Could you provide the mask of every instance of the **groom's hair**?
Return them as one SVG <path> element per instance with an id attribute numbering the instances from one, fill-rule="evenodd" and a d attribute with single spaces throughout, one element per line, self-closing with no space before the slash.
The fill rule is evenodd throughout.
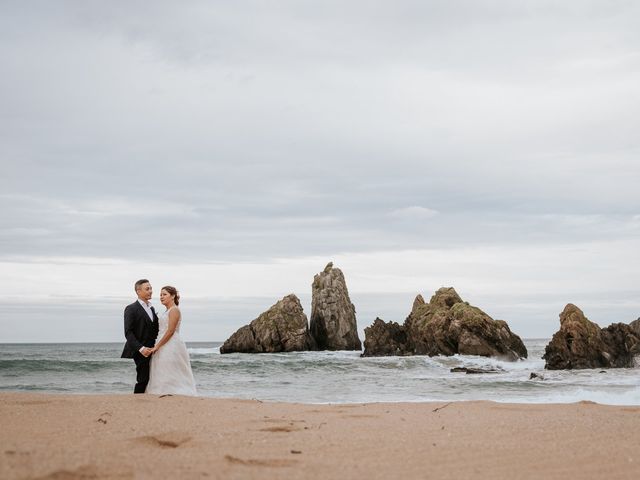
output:
<path id="1" fill-rule="evenodd" d="M 149 283 L 149 280 L 147 279 L 141 279 L 137 281 L 136 280 L 134 287 L 136 292 L 137 292 L 142 284 Z"/>

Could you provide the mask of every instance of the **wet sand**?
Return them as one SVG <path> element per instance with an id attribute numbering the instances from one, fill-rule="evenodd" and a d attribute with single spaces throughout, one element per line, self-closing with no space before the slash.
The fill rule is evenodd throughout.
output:
<path id="1" fill-rule="evenodd" d="M 640 406 L 607 406 L 587 402 L 547 405 L 505 404 L 486 402 L 363 404 L 327 405 L 272 403 L 242 400 L 140 395 L 68 395 L 0 393 L 0 479 L 145 479 L 149 478 L 278 479 L 455 479 L 476 478 L 499 479 L 637 479 L 640 471 Z"/>

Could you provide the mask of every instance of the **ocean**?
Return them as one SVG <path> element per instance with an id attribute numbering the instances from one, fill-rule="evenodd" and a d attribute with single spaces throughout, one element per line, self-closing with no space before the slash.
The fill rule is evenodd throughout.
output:
<path id="1" fill-rule="evenodd" d="M 548 339 L 525 339 L 530 358 L 516 363 L 481 357 L 456 355 L 452 357 L 393 357 L 361 358 L 359 352 L 308 352 L 265 354 L 219 354 L 220 342 L 187 343 L 199 394 L 203 396 L 311 403 L 409 402 L 477 400 L 522 403 L 566 403 L 586 400 L 605 404 L 640 405 L 640 369 L 546 371 L 541 357 Z M 135 382 L 135 368 L 132 360 L 120 359 L 123 343 L 102 343 L 62 344 L 0 344 L 0 391 L 88 394 L 131 393 Z M 500 373 L 480 374 L 453 373 L 449 370 L 455 367 L 498 369 Z M 543 379 L 530 379 L 530 373 L 542 375 Z"/>

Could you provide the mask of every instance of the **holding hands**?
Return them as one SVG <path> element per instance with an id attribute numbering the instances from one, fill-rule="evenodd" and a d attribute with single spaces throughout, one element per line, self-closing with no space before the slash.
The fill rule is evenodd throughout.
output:
<path id="1" fill-rule="evenodd" d="M 155 353 L 155 348 L 153 348 L 143 347 L 140 352 L 143 356 L 148 357 L 154 353 Z"/>
<path id="2" fill-rule="evenodd" d="M 179 295 L 177 291 L 174 287 L 167 286 L 161 290 L 160 299 L 161 303 L 167 308 L 168 322 L 167 328 L 163 336 L 159 339 L 154 347 L 142 347 L 139 352 L 145 357 L 149 357 L 155 353 L 165 344 L 170 340 L 176 331 L 180 318 L 180 312 L 176 305 L 179 303 Z M 150 289 L 149 291 L 148 298 L 150 298 Z M 155 309 L 151 311 L 155 313 Z"/>

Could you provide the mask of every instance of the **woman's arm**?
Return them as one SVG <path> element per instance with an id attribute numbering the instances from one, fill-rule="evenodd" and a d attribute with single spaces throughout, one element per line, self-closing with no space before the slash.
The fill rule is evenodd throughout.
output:
<path id="1" fill-rule="evenodd" d="M 176 330 L 181 315 L 180 311 L 176 306 L 169 311 L 168 326 L 167 330 L 163 336 L 160 340 L 154 347 L 151 352 L 154 353 L 161 347 L 169 341 L 174 334 Z"/>

